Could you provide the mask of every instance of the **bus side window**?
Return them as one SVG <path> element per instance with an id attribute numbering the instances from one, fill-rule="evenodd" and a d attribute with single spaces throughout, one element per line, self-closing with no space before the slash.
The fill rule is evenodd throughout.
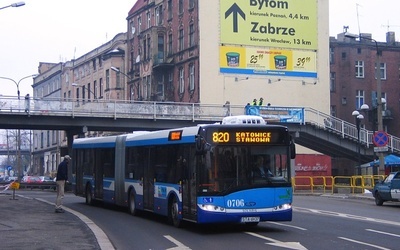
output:
<path id="1" fill-rule="evenodd" d="M 128 174 L 128 178 L 131 179 L 135 179 L 135 164 L 128 164 L 127 172 Z"/>
<path id="2" fill-rule="evenodd" d="M 155 178 L 157 182 L 166 182 L 167 180 L 167 166 L 165 165 L 156 165 L 155 168 Z"/>

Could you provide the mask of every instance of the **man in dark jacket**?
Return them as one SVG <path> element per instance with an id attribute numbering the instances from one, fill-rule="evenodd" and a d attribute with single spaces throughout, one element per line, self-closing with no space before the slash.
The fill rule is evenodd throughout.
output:
<path id="1" fill-rule="evenodd" d="M 55 212 L 58 213 L 64 213 L 64 211 L 61 206 L 62 206 L 62 200 L 64 197 L 64 191 L 65 185 L 68 180 L 68 163 L 70 162 L 71 158 L 69 155 L 65 155 L 63 161 L 59 164 L 57 172 L 56 180 L 57 190 L 57 196 L 55 206 Z"/>

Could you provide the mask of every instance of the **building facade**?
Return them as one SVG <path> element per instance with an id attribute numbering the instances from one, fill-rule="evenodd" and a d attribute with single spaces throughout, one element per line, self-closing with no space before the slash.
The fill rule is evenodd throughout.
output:
<path id="1" fill-rule="evenodd" d="M 76 59 L 61 63 L 39 63 L 38 76 L 34 78 L 33 91 L 33 100 L 42 99 L 69 100 L 73 100 L 75 104 L 81 106 L 99 99 L 114 100 L 124 100 L 125 97 L 126 77 L 111 70 L 111 67 L 121 68 L 125 68 L 126 37 L 126 33 L 119 33 L 112 40 L 100 46 Z M 33 130 L 32 164 L 31 169 L 27 170 L 27 174 L 40 175 L 55 175 L 59 163 L 62 156 L 68 153 L 67 136 L 64 131 Z M 97 135 L 103 131 L 89 132 L 85 135 L 90 136 L 92 132 Z"/>
<path id="2" fill-rule="evenodd" d="M 371 34 L 360 34 L 361 39 L 345 36 L 346 32 L 337 35 L 337 38 L 330 37 L 330 97 L 331 103 L 330 114 L 344 120 L 354 124 L 356 123 L 356 118 L 352 115 L 353 111 L 358 110 L 364 117 L 360 124 L 362 128 L 365 128 L 371 131 L 377 131 L 378 127 L 377 114 L 377 87 L 376 66 L 378 51 L 380 54 L 380 63 L 379 67 L 381 80 L 381 96 L 386 102 L 382 106 L 383 130 L 392 135 L 400 137 L 400 129 L 398 125 L 400 110 L 400 94 L 399 90 L 400 74 L 400 43 L 395 41 L 395 32 L 388 32 L 386 41 L 377 41 L 373 39 Z M 334 166 L 343 169 L 347 166 L 355 166 L 337 158 L 338 162 Z M 361 106 L 366 103 L 369 107 L 369 111 L 361 111 Z M 347 172 L 352 172 L 352 170 L 347 170 Z"/>
<path id="3" fill-rule="evenodd" d="M 145 101 L 151 100 L 156 101 L 189 102 L 197 103 L 200 99 L 199 70 L 199 29 L 198 8 L 197 1 L 192 0 L 188 1 L 172 1 L 150 0 L 148 1 L 138 1 L 129 12 L 127 19 L 128 21 L 128 27 L 127 36 L 128 40 L 127 67 L 126 71 L 130 78 L 128 85 L 128 92 L 127 99 Z"/>

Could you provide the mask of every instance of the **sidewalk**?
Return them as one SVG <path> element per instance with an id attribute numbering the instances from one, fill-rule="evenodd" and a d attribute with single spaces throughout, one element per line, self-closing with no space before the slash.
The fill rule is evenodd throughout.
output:
<path id="1" fill-rule="evenodd" d="M 0 209 L 1 213 L 0 220 L 0 241 L 1 249 L 83 249 L 95 250 L 102 249 L 99 244 L 94 232 L 85 222 L 67 209 L 65 213 L 55 213 L 54 209 L 54 205 L 35 199 L 18 196 L 13 197 L 11 189 L 9 191 L 0 193 Z"/>

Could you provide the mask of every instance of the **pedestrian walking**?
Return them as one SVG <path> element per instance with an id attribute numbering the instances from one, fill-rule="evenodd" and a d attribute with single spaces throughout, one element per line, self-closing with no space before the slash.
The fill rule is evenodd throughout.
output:
<path id="1" fill-rule="evenodd" d="M 67 183 L 68 179 L 68 164 L 71 160 L 71 158 L 69 155 L 65 155 L 63 160 L 59 165 L 57 171 L 56 181 L 57 191 L 57 196 L 55 204 L 55 212 L 58 213 L 64 213 L 64 211 L 62 208 L 62 199 L 64 198 L 65 184 Z"/>

